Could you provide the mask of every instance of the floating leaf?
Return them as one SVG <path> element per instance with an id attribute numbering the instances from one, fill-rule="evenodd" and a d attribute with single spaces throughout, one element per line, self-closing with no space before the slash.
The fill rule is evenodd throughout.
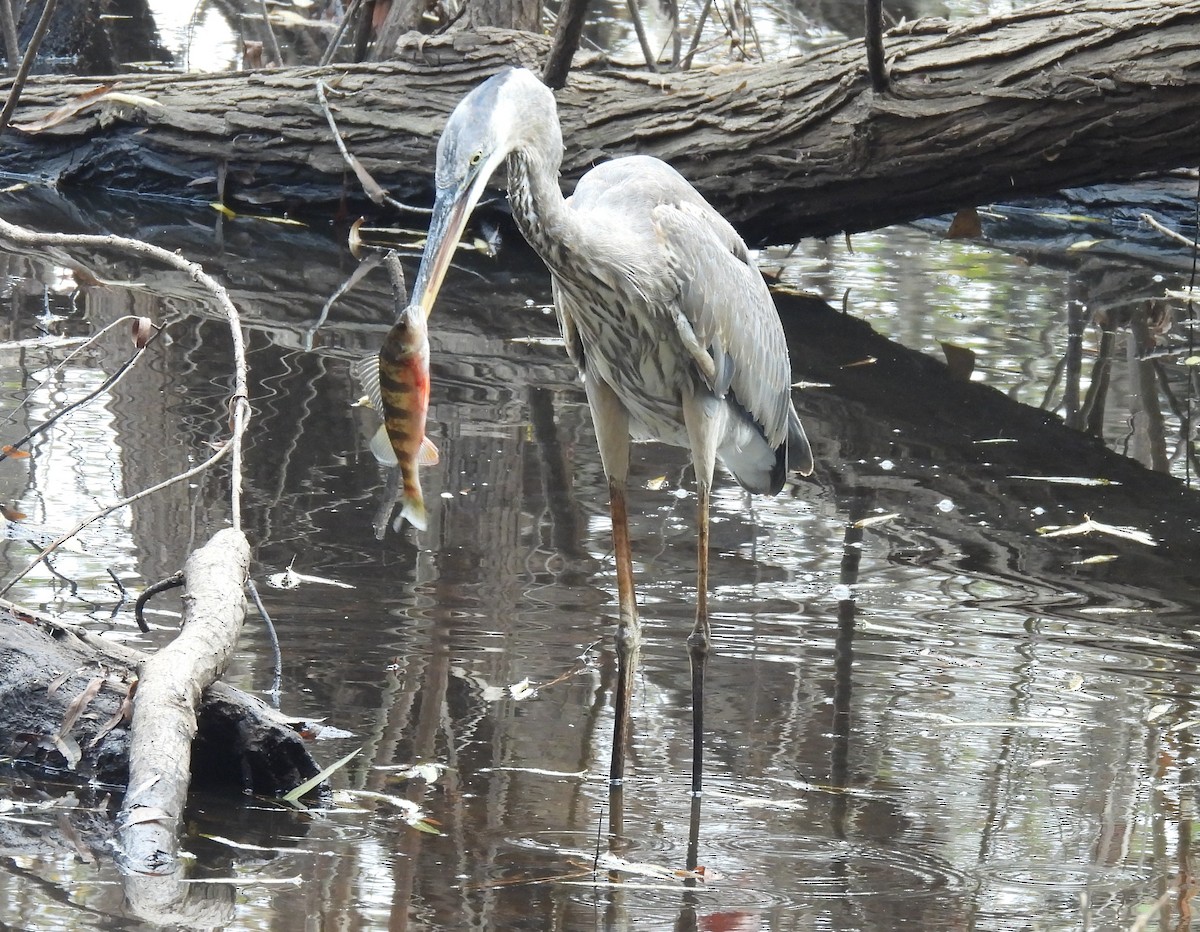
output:
<path id="1" fill-rule="evenodd" d="M 291 570 L 291 577 L 295 580 L 295 584 L 306 583 L 310 583 L 334 586 L 339 588 L 354 589 L 354 585 L 339 581 L 335 579 L 300 573 Z"/>
<path id="2" fill-rule="evenodd" d="M 282 797 L 282 801 L 295 804 L 306 794 L 320 785 L 331 775 L 344 766 L 362 751 L 361 747 L 340 759 L 313 777 L 294 788 Z"/>
<path id="3" fill-rule="evenodd" d="M 3 445 L 0 450 L 5 456 L 16 459 L 28 458 L 32 454 L 11 445 Z"/>
<path id="4" fill-rule="evenodd" d="M 411 765 L 385 766 L 378 766 L 373 769 L 387 772 L 397 779 L 402 780 L 419 779 L 431 784 L 437 782 L 441 775 L 449 769 L 447 765 L 435 762 L 429 762 Z"/>
<path id="5" fill-rule="evenodd" d="M 861 519 L 853 523 L 850 527 L 857 528 L 866 528 L 885 523 L 900 517 L 900 513 L 886 513 L 888 514 L 875 515 Z"/>
<path id="6" fill-rule="evenodd" d="M 519 701 L 536 697 L 539 687 L 532 684 L 531 680 L 526 678 L 517 683 L 501 687 L 485 685 L 482 690 L 483 701 L 493 702 L 508 699 Z"/>
<path id="7" fill-rule="evenodd" d="M 877 363 L 877 358 L 872 356 L 868 356 L 860 360 L 844 364 L 841 368 L 846 369 L 855 367 L 868 366 Z"/>
<path id="8" fill-rule="evenodd" d="M 1152 723 L 1163 715 L 1172 710 L 1172 703 L 1159 703 L 1154 706 L 1147 712 L 1146 723 Z"/>
<path id="9" fill-rule="evenodd" d="M 1156 546 L 1157 542 L 1146 532 L 1136 528 L 1110 525 L 1095 521 L 1086 515 L 1084 522 L 1071 526 L 1048 526 L 1037 528 L 1037 532 L 1046 537 L 1057 537 L 1095 533 L 1099 533 L 1150 546 Z"/>
<path id="10" fill-rule="evenodd" d="M 1012 475 L 1008 478 L 1015 479 L 1045 482 L 1055 484 L 1073 485 L 1086 487 L 1109 486 L 1119 486 L 1120 482 L 1104 478 L 1075 477 L 1065 476 L 1044 476 L 1022 475 Z"/>
<path id="11" fill-rule="evenodd" d="M 538 691 L 537 687 L 527 678 L 521 681 L 508 687 L 509 692 L 514 700 L 520 701 L 524 699 L 532 698 L 536 696 Z"/>
<path id="12" fill-rule="evenodd" d="M 0 503 L 0 515 L 10 521 L 20 521 L 26 518 L 26 514 L 16 509 Z"/>
<path id="13" fill-rule="evenodd" d="M 1076 561 L 1072 561 L 1069 565 L 1092 565 L 1101 564 L 1114 561 L 1119 557 L 1114 554 L 1098 554 L 1082 560 Z"/>
<path id="14" fill-rule="evenodd" d="M 645 486 L 648 490 L 657 491 L 663 489 L 667 483 L 667 475 L 656 477 L 647 481 Z"/>
<path id="15" fill-rule="evenodd" d="M 295 557 L 284 572 L 271 574 L 266 577 L 267 584 L 273 588 L 282 589 L 291 589 L 299 587 L 303 583 L 311 583 L 335 586 L 340 588 L 355 589 L 354 585 L 342 582 L 334 579 L 296 572 L 292 567 L 294 563 Z"/>
<path id="16" fill-rule="evenodd" d="M 435 820 L 429 819 L 418 804 L 405 798 L 373 791 L 361 790 L 344 790 L 335 793 L 335 800 L 363 800 L 383 802 L 394 807 L 400 811 L 402 820 L 411 827 L 423 832 L 436 835 L 442 834 Z"/>

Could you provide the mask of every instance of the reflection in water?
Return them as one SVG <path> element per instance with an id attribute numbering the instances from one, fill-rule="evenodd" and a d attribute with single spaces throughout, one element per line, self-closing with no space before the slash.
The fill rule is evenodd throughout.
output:
<path id="1" fill-rule="evenodd" d="M 1163 271 L 1114 268 L 1112 260 L 1080 260 L 1064 272 L 974 244 L 945 240 L 932 242 L 918 230 L 898 229 L 854 236 L 852 245 L 833 240 L 807 242 L 784 254 L 771 252 L 764 258 L 769 266 L 784 262 L 782 281 L 813 291 L 835 306 L 843 306 L 889 338 L 942 359 L 944 344 L 969 348 L 976 358 L 973 380 L 994 386 L 1016 400 L 1060 415 L 1069 425 L 1102 438 L 1120 452 L 1157 471 L 1169 471 L 1184 478 L 1197 475 L 1197 450 L 1189 441 L 1188 399 L 1196 395 L 1187 366 L 1169 365 L 1191 354 L 1176 322 L 1183 313 L 1183 302 L 1164 298 L 1168 276 Z"/>
<path id="2" fill-rule="evenodd" d="M 714 494 L 710 778 L 697 839 L 704 883 L 674 875 L 689 857 L 689 679 L 683 639 L 692 621 L 691 487 L 680 450 L 635 448 L 632 534 L 647 626 L 619 853 L 631 866 L 609 882 L 605 775 L 611 731 L 613 577 L 605 489 L 583 396 L 561 349 L 512 338 L 553 336 L 543 274 L 520 278 L 520 256 L 506 257 L 507 285 L 453 292 L 433 320 L 431 432 L 444 456 L 427 475 L 430 531 L 375 538 L 371 526 L 384 485 L 356 419 L 350 361 L 377 346 L 389 324 L 387 282 L 370 280 L 339 305 L 305 351 L 303 334 L 349 269 L 336 248 L 283 231 L 256 231 L 254 275 L 231 275 L 235 298 L 247 311 L 255 413 L 247 455 L 247 530 L 256 548 L 256 580 L 287 567 L 354 586 L 262 590 L 284 645 L 284 711 L 322 719 L 353 734 L 315 746 L 323 762 L 363 748 L 333 783 L 419 803 L 444 834 L 418 833 L 385 798 L 357 799 L 299 814 L 262 801 L 195 797 L 187 840 L 195 876 L 235 883 L 232 927 L 680 929 L 1127 927 L 1146 909 L 1172 928 L 1187 914 L 1195 758 L 1194 567 L 1179 549 L 1180 576 L 1132 580 L 1115 564 L 1069 568 L 1031 532 L 1043 490 L 1010 484 L 991 508 L 944 457 L 825 390 L 805 395 L 807 417 L 826 452 L 819 479 L 752 503 L 728 483 Z M 181 284 L 145 269 L 109 268 L 104 276 L 150 281 L 153 292 L 81 287 L 61 302 L 62 328 L 92 331 L 132 308 L 170 322 L 169 339 L 77 430 L 23 465 L 5 462 L 10 502 L 31 514 L 46 483 L 26 475 L 105 476 L 110 485 L 78 485 L 100 500 L 131 492 L 191 463 L 221 434 L 229 382 L 224 323 L 201 316 Z M 931 282 L 947 248 L 901 232 L 856 239 L 853 257 L 833 246 L 819 259 L 834 303 L 851 282 L 853 309 L 924 343 L 927 326 L 979 351 L 983 376 L 1024 402 L 1040 405 L 1071 335 L 1088 329 L 1068 311 L 1095 301 L 1065 274 L 1024 269 L 1019 290 L 1007 261 L 956 246 L 968 268 Z M 40 840 L 91 837 L 102 801 L 27 790 L 6 774 L 0 833 L 14 855 L 0 870 L 0 921 L 14 926 L 109 928 L 120 911 L 119 880 L 103 852 L 91 864 L 71 845 Z M 63 553 L 56 566 L 88 593 L 108 585 L 107 567 L 145 582 L 175 571 L 191 548 L 227 519 L 221 474 L 136 504 L 87 557 Z M 43 309 L 24 260 L 10 259 L 8 337 L 29 337 Z M 251 618 L 229 681 L 252 691 L 270 686 L 267 640 Z M 128 350 L 116 342 L 71 365 L 62 384 L 89 385 Z M 85 602 L 35 578 L 20 599 L 95 620 Z M 45 364 L 8 349 L 1 358 L 11 406 Z M 128 609 L 102 623 L 124 638 L 137 635 Z M 1111 390 L 1105 425 L 1131 416 Z M 1130 339 L 1147 340 L 1155 325 L 1148 308 Z M 901 282 L 881 274 L 902 256 L 910 266 Z M 405 779 L 400 769 L 425 762 L 441 769 Z M 6 574 L 27 558 L 10 542 Z M 1111 386 L 1127 378 L 1114 351 Z M 1086 410 L 1083 374 L 1072 410 Z M 1092 351 L 1067 364 L 1084 373 Z"/>

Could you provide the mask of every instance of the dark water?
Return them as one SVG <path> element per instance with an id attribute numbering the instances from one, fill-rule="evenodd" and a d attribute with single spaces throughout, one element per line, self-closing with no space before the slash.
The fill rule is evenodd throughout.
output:
<path id="1" fill-rule="evenodd" d="M 1197 722 L 1195 491 L 1132 466 L 1139 484 L 1097 488 L 995 479 L 923 438 L 915 419 L 855 406 L 839 385 L 799 396 L 820 459 L 815 480 L 751 501 L 726 481 L 715 494 L 707 789 L 699 837 L 704 883 L 685 883 L 690 745 L 686 635 L 694 608 L 694 499 L 682 452 L 654 445 L 635 447 L 633 544 L 647 639 L 637 691 L 623 839 L 606 838 L 615 596 L 605 489 L 582 389 L 555 338 L 545 275 L 513 249 L 497 260 L 464 256 L 432 321 L 434 394 L 429 425 L 443 461 L 424 473 L 430 530 L 373 534 L 385 477 L 370 455 L 349 363 L 379 345 L 391 319 L 382 275 L 370 279 L 317 318 L 355 262 L 323 233 L 165 210 L 153 235 L 221 274 L 246 317 L 254 412 L 247 450 L 245 521 L 258 582 L 283 644 L 282 708 L 345 732 L 311 748 L 323 765 L 362 749 L 333 779 L 335 803 L 305 812 L 229 795 L 193 797 L 184 847 L 221 926 L 240 929 L 978 929 L 1187 928 L 1190 912 Z M 21 527 L 52 531 L 195 462 L 223 432 L 231 369 L 226 326 L 185 280 L 128 260 L 76 255 L 96 277 L 140 287 L 97 286 L 41 256 L 5 253 L 4 339 L 89 334 L 128 311 L 168 323 L 168 337 L 105 399 L 67 418 L 0 474 L 4 501 L 28 514 Z M 859 239 L 854 255 L 820 246 L 794 266 L 839 304 L 843 279 L 853 279 L 856 309 L 923 348 L 940 316 L 982 355 L 979 376 L 1034 404 L 1049 390 L 1077 273 L 1031 268 L 1002 254 L 898 229 Z M 126 928 L 122 880 L 90 826 L 104 823 L 105 794 L 5 771 L 0 799 L 0 922 L 15 928 Z M 81 535 L 82 546 L 20 582 L 8 596 L 146 646 L 108 571 L 132 592 L 167 574 L 228 518 L 227 471 L 220 470 L 122 510 Z M 6 412 L 49 376 L 4 431 L 14 436 L 96 385 L 131 351 L 124 330 L 49 375 L 66 351 L 24 346 L 0 350 Z M 1081 520 L 1141 514 L 1159 549 L 1099 535 L 1049 542 L 1035 528 Z M 252 692 L 270 688 L 271 658 L 261 626 L 251 617 L 228 681 Z M 1137 360 L 1115 368 L 1107 412 L 1114 446 L 1125 440 Z M 169 638 L 179 600 L 156 599 L 154 644 Z M 28 542 L 5 542 L 4 579 L 32 558 Z M 399 799 L 418 804 L 442 834 L 410 828 Z M 326 581 L 272 589 L 267 578 L 288 568 Z M 1156 525 L 1165 482 L 1184 530 Z M 613 880 L 598 856 L 613 847 L 630 865 Z M 1158 440 L 1172 448 L 1178 425 L 1168 411 Z M 1163 384 L 1185 388 L 1188 367 L 1177 366 Z"/>

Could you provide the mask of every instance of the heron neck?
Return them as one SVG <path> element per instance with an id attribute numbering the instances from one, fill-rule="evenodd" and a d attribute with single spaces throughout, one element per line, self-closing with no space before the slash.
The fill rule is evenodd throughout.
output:
<path id="1" fill-rule="evenodd" d="M 573 218 L 560 189 L 558 180 L 559 160 L 548 158 L 545 152 L 521 148 L 510 153 L 507 160 L 509 199 L 513 215 L 522 233 L 531 246 L 553 270 L 560 265 L 559 257 L 566 244 L 575 240 L 568 234 Z"/>

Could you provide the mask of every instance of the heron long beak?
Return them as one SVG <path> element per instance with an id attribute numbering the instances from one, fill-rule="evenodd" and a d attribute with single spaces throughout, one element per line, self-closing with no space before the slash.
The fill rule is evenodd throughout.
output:
<path id="1" fill-rule="evenodd" d="M 430 315 L 436 298 L 472 211 L 482 196 L 492 172 L 504 155 L 488 160 L 462 187 L 441 189 L 436 198 L 422 258 L 409 303 L 421 306 L 427 320 Z"/>

